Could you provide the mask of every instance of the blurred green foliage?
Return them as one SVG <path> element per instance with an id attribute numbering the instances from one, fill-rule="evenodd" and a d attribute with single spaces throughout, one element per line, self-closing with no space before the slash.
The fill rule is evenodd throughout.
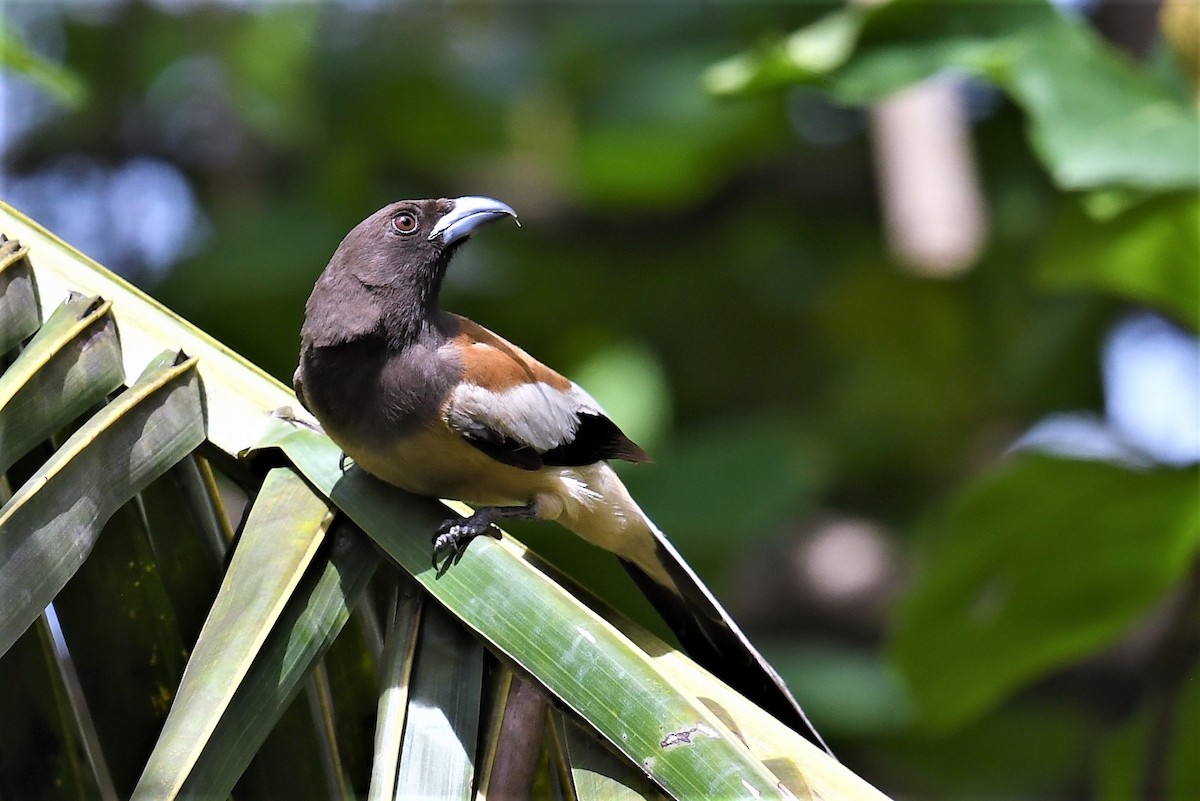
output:
<path id="1" fill-rule="evenodd" d="M 1142 649 L 1132 663 L 1113 656 L 1118 641 L 1162 638 L 1157 621 L 1195 574 L 1200 514 L 1195 468 L 1136 469 L 1032 454 L 1003 456 L 1022 431 L 1054 410 L 1104 410 L 1099 354 L 1107 333 L 1131 303 L 1159 311 L 1193 332 L 1200 326 L 1200 231 L 1197 227 L 1200 123 L 1181 74 L 1163 54 L 1144 67 L 1105 42 L 1094 28 L 1037 2 L 986 4 L 900 0 L 881 6 L 723 4 L 569 7 L 532 4 L 414 5 L 382 12 L 347 4 L 152 7 L 119 3 L 103 11 L 59 10 L 65 65 L 89 87 L 85 104 L 46 123 L 5 155 L 9 174 L 33 175 L 71 153 L 114 165 L 139 155 L 161 159 L 186 173 L 206 223 L 167 276 L 130 272 L 158 298 L 286 381 L 294 366 L 305 297 L 344 232 L 382 204 L 398 198 L 488 193 L 514 205 L 525 227 L 488 231 L 457 257 L 443 300 L 587 385 L 653 451 L 658 464 L 623 470 L 635 495 L 770 650 L 844 760 L 890 793 L 991 797 L 1121 797 L 1147 773 L 1147 738 L 1165 725 L 1157 707 L 1175 709 L 1174 735 L 1164 739 L 1173 798 L 1196 786 L 1181 757 L 1196 737 L 1194 660 L 1189 694 L 1176 699 L 1145 664 L 1190 658 L 1195 645 Z M 967 275 L 952 281 L 921 279 L 898 269 L 881 236 L 867 119 L 860 105 L 945 69 L 977 80 L 973 141 L 992 232 L 985 251 Z M 889 530 L 908 584 L 905 599 L 850 625 L 799 592 L 741 606 L 732 602 L 790 581 L 805 536 L 831 514 L 870 519 Z M 520 536 L 623 605 L 631 589 L 613 563 L 549 526 L 526 526 Z M 770 569 L 784 577 L 754 573 L 760 553 Z M 47 18 L 14 6 L 15 20 Z"/>
<path id="2" fill-rule="evenodd" d="M 979 76 L 1004 89 L 1025 112 L 1032 145 L 1060 188 L 1076 190 L 1115 187 L 1149 190 L 1194 189 L 1200 184 L 1200 124 L 1190 98 L 1147 74 L 1105 43 L 1087 26 L 1071 22 L 1045 2 L 980 4 L 971 0 L 902 0 L 879 4 L 865 4 L 835 13 L 761 54 L 727 61 L 709 70 L 706 83 L 715 93 L 728 94 L 780 83 L 808 83 L 820 85 L 842 101 L 856 103 L 871 101 L 949 68 Z"/>
<path id="3" fill-rule="evenodd" d="M 85 101 L 86 87 L 78 75 L 44 58 L 26 46 L 25 42 L 6 24 L 4 18 L 0 16 L 0 65 L 43 89 L 58 101 L 75 110 Z"/>
<path id="4" fill-rule="evenodd" d="M 961 493 L 942 519 L 934 522 L 926 553 L 930 567 L 901 613 L 893 650 L 930 727 L 948 729 L 972 718 L 1047 669 L 1080 658 L 1115 640 L 1168 589 L 1186 577 L 1200 547 L 1200 526 L 1195 515 L 1199 474 L 1194 470 L 1136 471 L 1110 464 L 1023 454 Z"/>
<path id="5" fill-rule="evenodd" d="M 1134 728 L 1114 736 L 1093 790 L 1103 797 L 1187 798 L 1196 793 L 1192 765 L 1198 723 L 1186 714 L 1200 658 L 1200 471 L 1021 454 L 964 486 L 949 503 L 926 517 L 925 538 L 915 553 L 923 567 L 898 615 L 891 651 L 913 694 L 922 728 L 959 731 L 1023 687 L 1083 659 L 1098 659 L 1167 598 L 1171 599 L 1147 636 L 1153 645 L 1130 658 L 1145 671 L 1138 689 L 1143 709 Z M 838 11 L 788 37 L 711 67 L 705 79 L 716 94 L 735 94 L 782 85 L 811 84 L 846 102 L 867 102 L 946 70 L 962 70 L 997 85 L 1025 112 L 1030 146 L 1059 188 L 1088 192 L 1065 200 L 1037 258 L 1033 284 L 1052 291 L 1098 291 L 1153 307 L 1194 331 L 1200 328 L 1200 205 L 1200 117 L 1184 82 L 1166 81 L 1126 60 L 1086 27 L 1041 4 L 979 4 L 899 0 Z M 1048 792 L 1055 779 L 1043 787 L 990 785 L 993 792 Z M 1042 733 L 1033 736 L 1040 751 L 1051 741 Z M 975 791 L 952 781 L 941 790 Z"/>
<path id="6" fill-rule="evenodd" d="M 1200 202 L 1195 193 L 1167 193 L 1144 202 L 1114 219 L 1099 222 L 1079 209 L 1065 208 L 1043 254 L 1035 280 L 1050 291 L 1104 291 L 1157 309 L 1194 331 L 1200 330 L 1200 272 L 1197 268 L 1197 254 L 1200 250 Z"/>

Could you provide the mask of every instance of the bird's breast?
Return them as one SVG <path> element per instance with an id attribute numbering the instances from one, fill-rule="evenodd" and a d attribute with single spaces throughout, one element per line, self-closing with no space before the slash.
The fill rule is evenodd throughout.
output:
<path id="1" fill-rule="evenodd" d="M 340 444 L 344 441 L 362 442 L 387 441 L 415 432 L 440 419 L 442 409 L 460 370 L 455 365 L 441 361 L 436 348 L 419 346 L 396 350 L 374 338 L 309 349 L 302 354 L 300 373 L 306 403 L 332 438 Z"/>

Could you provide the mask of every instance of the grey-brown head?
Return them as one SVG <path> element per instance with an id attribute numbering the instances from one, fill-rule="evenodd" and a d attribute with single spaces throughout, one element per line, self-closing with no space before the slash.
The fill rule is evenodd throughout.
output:
<path id="1" fill-rule="evenodd" d="M 444 273 L 454 252 L 479 226 L 508 217 L 517 218 L 514 209 L 502 202 L 488 197 L 469 196 L 452 199 L 405 200 L 387 205 L 361 222 L 346 235 L 315 286 L 306 306 L 306 317 L 302 334 L 305 344 L 325 345 L 344 341 L 379 330 L 397 344 L 420 328 L 420 322 L 435 309 Z"/>
<path id="2" fill-rule="evenodd" d="M 367 286 L 388 286 L 407 273 L 443 270 L 451 252 L 483 224 L 508 217 L 516 218 L 515 210 L 502 202 L 488 197 L 467 196 L 454 199 L 405 200 L 390 204 L 365 219 L 347 234 L 335 253 L 331 264 L 339 262 Z"/>

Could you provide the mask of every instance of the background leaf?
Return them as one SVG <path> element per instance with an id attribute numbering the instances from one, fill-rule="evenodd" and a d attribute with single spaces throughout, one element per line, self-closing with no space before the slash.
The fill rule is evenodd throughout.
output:
<path id="1" fill-rule="evenodd" d="M 1100 224 L 1077 209 L 1067 209 L 1061 216 L 1039 267 L 1038 276 L 1041 284 L 1051 291 L 1076 291 L 1097 290 L 1162 310 L 1193 331 L 1200 331 L 1200 230 L 1196 223 L 1200 216 L 1200 202 L 1194 194 L 1170 194 L 1148 201 L 1107 224 Z"/>
<path id="2" fill-rule="evenodd" d="M 0 18 L 0 65 L 21 75 L 36 85 L 44 89 L 57 100 L 67 106 L 77 108 L 82 105 L 87 96 L 86 85 L 74 72 L 42 57 L 30 49 L 2 18 Z"/>
<path id="3" fill-rule="evenodd" d="M 1113 641 L 1189 568 L 1200 540 L 1200 500 L 1196 496 L 1197 471 L 1160 469 L 1140 473 L 1113 465 L 1028 455 L 1017 457 L 957 499 L 931 528 L 922 580 L 904 606 L 892 648 L 927 723 L 936 728 L 953 728 L 979 715 L 1029 679 Z M 1031 487 L 1054 487 L 1054 493 L 1031 492 Z"/>
<path id="4" fill-rule="evenodd" d="M 1138 72 L 1129 62 L 1103 45 L 1086 26 L 1066 20 L 1043 1 L 985 6 L 968 2 L 931 2 L 927 0 L 893 0 L 886 7 L 837 12 L 757 56 L 744 56 L 714 66 L 707 75 L 709 89 L 722 95 L 786 83 L 815 83 L 844 102 L 861 103 L 875 100 L 944 70 L 963 71 L 996 84 L 1010 95 L 1028 117 L 1030 141 L 1058 185 L 1066 190 L 1113 186 L 1158 189 L 1193 189 L 1200 183 L 1200 120 L 1192 104 Z"/>

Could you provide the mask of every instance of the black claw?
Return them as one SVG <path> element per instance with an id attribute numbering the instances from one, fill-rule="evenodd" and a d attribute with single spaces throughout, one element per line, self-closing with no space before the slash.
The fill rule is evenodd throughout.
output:
<path id="1" fill-rule="evenodd" d="M 349 457 L 347 455 L 344 450 L 340 454 L 338 463 L 339 471 L 344 473 L 346 470 L 346 463 Z"/>
<path id="2" fill-rule="evenodd" d="M 476 537 L 487 534 L 497 539 L 503 537 L 500 531 L 493 523 L 493 514 L 488 510 L 482 510 L 469 517 L 450 519 L 442 524 L 433 538 L 432 565 L 436 572 L 436 577 L 440 578 L 450 567 L 460 561 L 471 541 Z"/>
<path id="3" fill-rule="evenodd" d="M 502 538 L 502 532 L 495 524 L 498 520 L 521 519 L 534 519 L 537 515 L 537 508 L 534 502 L 523 506 L 480 507 L 469 517 L 448 520 L 441 525 L 433 539 L 432 564 L 438 578 L 460 560 L 471 540 L 481 535 L 486 534 L 498 540 Z M 449 555 L 439 566 L 442 555 Z"/>

